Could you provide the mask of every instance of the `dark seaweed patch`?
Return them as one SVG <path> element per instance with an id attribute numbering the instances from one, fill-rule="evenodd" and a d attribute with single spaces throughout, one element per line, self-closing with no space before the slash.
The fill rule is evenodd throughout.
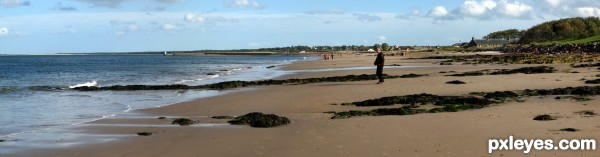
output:
<path id="1" fill-rule="evenodd" d="M 533 118 L 535 119 L 532 120 L 545 121 L 556 120 L 556 118 L 552 116 L 545 114 L 541 115 L 539 115 Z"/>
<path id="2" fill-rule="evenodd" d="M 137 135 L 142 136 L 149 136 L 153 135 L 153 132 L 137 132 Z"/>
<path id="3" fill-rule="evenodd" d="M 211 118 L 216 119 L 233 119 L 236 117 L 228 116 L 211 116 Z"/>
<path id="4" fill-rule="evenodd" d="M 174 119 L 172 122 L 172 124 L 177 124 L 183 126 L 191 125 L 195 123 L 193 120 L 185 118 L 176 118 L 178 119 Z"/>
<path id="5" fill-rule="evenodd" d="M 373 74 L 371 75 L 364 74 L 362 75 L 355 75 L 339 76 L 316 78 L 295 79 L 279 80 L 272 80 L 250 81 L 228 81 L 205 85 L 195 86 L 182 85 L 178 84 L 174 85 L 127 85 L 123 86 L 121 85 L 102 87 L 80 87 L 74 88 L 74 90 L 87 91 L 110 90 L 122 91 L 137 90 L 175 90 L 198 89 L 209 89 L 218 90 L 235 88 L 253 86 L 274 85 L 297 84 L 324 83 L 322 82 L 346 82 L 355 81 L 378 80 L 377 76 Z M 425 74 L 408 74 L 399 76 L 395 75 L 392 76 L 384 74 L 384 78 L 388 79 L 401 78 L 413 78 L 417 77 L 428 76 Z"/>
<path id="6" fill-rule="evenodd" d="M 245 115 L 239 116 L 235 118 L 232 120 L 228 121 L 228 123 L 236 125 L 244 125 L 248 124 L 252 127 L 266 128 L 289 124 L 291 122 L 288 118 L 284 117 L 282 117 L 272 114 L 265 114 L 258 112 L 253 112 Z"/>
<path id="7" fill-rule="evenodd" d="M 590 116 L 594 116 L 597 115 L 594 111 L 590 110 L 585 110 L 576 112 L 575 113 L 582 115 Z"/>
<path id="8" fill-rule="evenodd" d="M 467 84 L 465 82 L 458 80 L 452 80 L 454 81 L 449 81 L 445 83 L 447 84 Z"/>
<path id="9" fill-rule="evenodd" d="M 560 131 L 571 132 L 575 132 L 579 131 L 579 129 L 571 128 L 565 128 L 558 130 Z"/>

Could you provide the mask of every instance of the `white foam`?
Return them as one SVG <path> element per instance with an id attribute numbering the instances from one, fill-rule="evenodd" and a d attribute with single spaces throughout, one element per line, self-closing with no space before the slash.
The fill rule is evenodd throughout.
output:
<path id="1" fill-rule="evenodd" d="M 97 81 L 91 81 L 93 82 L 88 82 L 84 83 L 71 86 L 68 87 L 71 89 L 79 87 L 93 87 L 98 86 L 98 85 Z"/>
<path id="2" fill-rule="evenodd" d="M 221 76 L 217 74 L 213 75 L 209 75 L 206 77 L 204 77 L 192 80 L 183 80 L 175 82 L 175 84 L 182 84 L 188 82 L 192 82 L 201 81 L 209 79 L 211 79 L 216 78 Z"/>

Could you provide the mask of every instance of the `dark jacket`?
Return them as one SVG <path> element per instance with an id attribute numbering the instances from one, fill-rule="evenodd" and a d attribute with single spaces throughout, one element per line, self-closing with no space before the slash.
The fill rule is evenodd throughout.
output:
<path id="1" fill-rule="evenodd" d="M 378 53 L 377 56 L 376 61 L 375 59 L 374 65 L 381 66 L 385 65 L 384 64 L 385 59 L 384 58 L 384 54 L 382 53 Z"/>

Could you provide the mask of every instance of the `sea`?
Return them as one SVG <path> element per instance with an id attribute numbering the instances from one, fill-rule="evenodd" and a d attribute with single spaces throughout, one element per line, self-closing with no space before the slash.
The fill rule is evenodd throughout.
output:
<path id="1" fill-rule="evenodd" d="M 41 55 L 39 56 L 0 56 L 0 139 L 9 139 L 13 136 L 80 124 L 129 112 L 136 109 L 153 108 L 220 94 L 220 91 L 203 90 L 157 91 L 99 91 L 87 92 L 72 90 L 73 87 L 88 86 L 141 85 L 167 85 L 172 84 L 201 85 L 226 81 L 241 80 L 246 81 L 272 79 L 289 73 L 278 68 L 282 65 L 289 64 L 295 61 L 316 59 L 315 57 L 279 55 L 221 56 L 174 56 L 152 55 Z"/>

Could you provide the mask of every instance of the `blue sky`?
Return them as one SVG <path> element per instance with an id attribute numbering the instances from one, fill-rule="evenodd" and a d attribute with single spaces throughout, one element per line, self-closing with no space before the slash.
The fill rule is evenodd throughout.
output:
<path id="1" fill-rule="evenodd" d="M 117 52 L 219 49 L 238 49 L 287 46 L 296 45 L 369 45 L 386 42 L 392 45 L 448 45 L 461 41 L 467 41 L 473 36 L 479 38 L 491 32 L 510 28 L 525 29 L 545 21 L 578 16 L 600 16 L 600 1 L 594 0 L 422 0 L 418 1 L 406 0 L 379 0 L 361 1 L 337 0 L 148 0 L 0 0 L 0 54 L 43 54 L 69 52 Z"/>

